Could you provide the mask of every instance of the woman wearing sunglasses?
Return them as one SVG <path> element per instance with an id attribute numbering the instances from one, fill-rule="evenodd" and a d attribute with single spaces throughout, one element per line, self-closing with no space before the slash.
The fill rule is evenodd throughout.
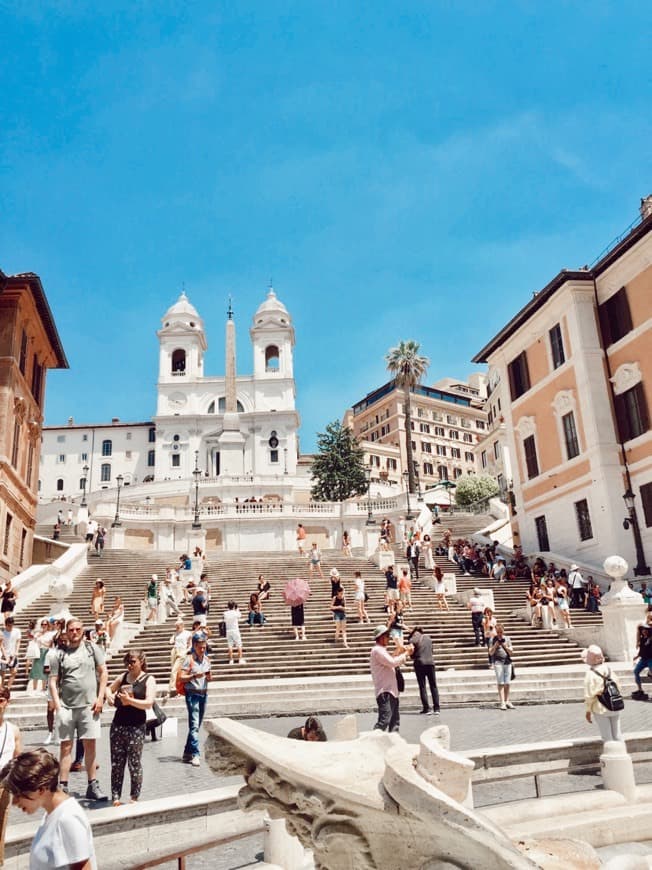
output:
<path id="1" fill-rule="evenodd" d="M 142 754 L 146 731 L 146 714 L 155 701 L 156 685 L 155 678 L 147 672 L 146 652 L 140 650 L 125 653 L 124 661 L 127 670 L 106 689 L 106 697 L 109 704 L 117 708 L 110 730 L 111 786 L 113 805 L 120 806 L 124 777 L 125 767 L 128 763 L 131 784 L 130 795 L 130 803 L 137 801 L 141 793 L 143 775 L 142 766 Z"/>

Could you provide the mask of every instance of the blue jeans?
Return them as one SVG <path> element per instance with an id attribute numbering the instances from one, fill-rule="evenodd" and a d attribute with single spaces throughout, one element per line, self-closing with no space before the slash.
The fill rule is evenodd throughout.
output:
<path id="1" fill-rule="evenodd" d="M 642 690 L 642 686 L 640 676 L 641 672 L 646 668 L 652 668 L 652 659 L 640 658 L 637 663 L 634 669 L 634 678 L 636 682 L 638 690 Z"/>
<path id="2" fill-rule="evenodd" d="M 378 720 L 374 726 L 374 729 L 393 732 L 398 732 L 400 722 L 399 703 L 399 699 L 386 691 L 377 696 L 378 716 Z"/>
<path id="3" fill-rule="evenodd" d="M 189 692 L 187 691 L 185 697 L 186 705 L 188 713 L 188 723 L 189 729 L 183 755 L 192 757 L 200 755 L 199 732 L 203 719 L 206 705 L 207 695 Z"/>

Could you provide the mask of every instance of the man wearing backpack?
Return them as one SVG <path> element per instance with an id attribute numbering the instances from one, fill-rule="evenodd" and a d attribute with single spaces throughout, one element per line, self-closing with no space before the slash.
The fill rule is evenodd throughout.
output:
<path id="1" fill-rule="evenodd" d="M 96 777 L 96 741 L 100 737 L 101 727 L 100 720 L 108 675 L 103 650 L 95 644 L 85 640 L 82 621 L 74 617 L 69 619 L 66 628 L 68 640 L 65 648 L 50 659 L 49 691 L 57 721 L 60 740 L 60 786 L 67 793 L 73 739 L 76 730 L 83 743 L 88 783 L 86 798 L 97 802 L 108 800 L 108 796 L 102 793 Z"/>
<path id="2" fill-rule="evenodd" d="M 600 647 L 595 644 L 582 651 L 582 659 L 588 666 L 586 674 L 584 687 L 585 715 L 587 722 L 591 723 L 594 718 L 603 741 L 624 741 L 620 725 L 620 713 L 624 707 L 624 703 L 618 687 L 612 676 L 609 668 L 604 661 L 604 656 Z"/>

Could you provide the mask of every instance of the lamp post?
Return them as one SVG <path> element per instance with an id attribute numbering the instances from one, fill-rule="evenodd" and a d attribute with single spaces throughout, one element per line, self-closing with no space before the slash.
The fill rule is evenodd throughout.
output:
<path id="1" fill-rule="evenodd" d="M 284 449 L 283 447 L 284 457 L 284 474 L 288 475 L 288 467 L 287 463 L 288 449 L 286 446 Z"/>
<path id="2" fill-rule="evenodd" d="M 420 485 L 420 481 L 419 470 L 420 466 L 418 461 L 414 461 L 413 466 L 416 478 L 417 486 L 417 502 L 423 502 L 423 498 Z"/>
<path id="3" fill-rule="evenodd" d="M 201 529 L 201 524 L 199 520 L 199 504 L 198 500 L 199 482 L 201 475 L 201 471 L 198 465 L 198 461 L 199 451 L 195 451 L 195 467 L 192 473 L 195 481 L 195 493 L 194 516 L 194 520 L 192 526 L 193 530 Z"/>
<path id="4" fill-rule="evenodd" d="M 375 525 L 375 520 L 372 513 L 371 502 L 371 467 L 367 467 L 365 471 L 368 487 L 368 514 L 366 522 L 367 526 Z"/>
<path id="5" fill-rule="evenodd" d="M 410 476 L 409 471 L 405 470 L 402 474 L 405 480 L 406 486 L 406 498 L 407 502 L 406 504 L 407 508 L 406 519 L 407 521 L 415 519 L 411 512 L 409 496 L 409 480 Z"/>
<path id="6" fill-rule="evenodd" d="M 80 506 L 85 507 L 87 506 L 86 493 L 87 480 L 89 469 L 89 465 L 84 465 L 82 470 L 84 475 L 82 479 L 83 491 L 82 499 L 81 501 Z"/>
<path id="7" fill-rule="evenodd" d="M 120 494 L 120 490 L 124 479 L 122 475 L 119 475 L 116 477 L 117 489 L 116 512 L 112 527 L 120 527 L 121 525 L 119 516 Z"/>
<path id="8" fill-rule="evenodd" d="M 641 535 L 635 505 L 635 495 L 629 486 L 623 496 L 629 515 L 623 522 L 624 529 L 628 529 L 631 526 L 634 539 L 637 563 L 634 569 L 635 576 L 646 576 L 650 575 L 650 568 L 645 563 L 645 557 Z"/>

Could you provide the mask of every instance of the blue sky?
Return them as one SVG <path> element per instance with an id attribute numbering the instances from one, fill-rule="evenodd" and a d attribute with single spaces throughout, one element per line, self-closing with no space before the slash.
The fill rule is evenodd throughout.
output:
<path id="1" fill-rule="evenodd" d="M 383 2 L 187 2 L 0 2 L 0 205 L 0 267 L 6 272 L 34 271 L 41 275 L 71 367 L 48 375 L 46 423 L 148 419 L 154 412 L 159 320 L 184 286 L 205 321 L 208 339 L 206 374 L 222 374 L 226 296 L 234 294 L 241 373 L 252 369 L 247 329 L 270 279 L 294 318 L 297 337 L 295 364 L 302 450 L 314 449 L 315 433 L 387 377 L 383 354 L 401 339 L 415 338 L 432 361 L 427 383 L 444 376 L 465 377 L 474 369 L 469 360 L 558 269 L 588 263 L 636 217 L 640 197 L 652 192 L 650 6 L 639 2 Z"/>

